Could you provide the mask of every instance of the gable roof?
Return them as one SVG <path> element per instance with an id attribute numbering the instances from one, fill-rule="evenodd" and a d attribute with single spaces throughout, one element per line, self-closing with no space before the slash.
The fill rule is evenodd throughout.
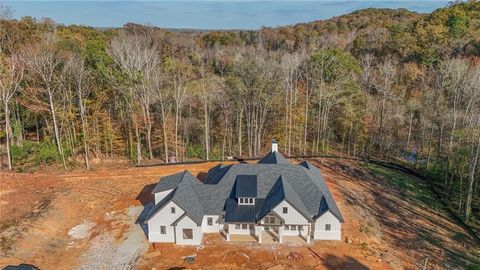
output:
<path id="1" fill-rule="evenodd" d="M 248 197 L 253 198 L 257 197 L 257 176 L 255 175 L 238 175 L 236 179 L 235 191 L 236 197 L 236 198 L 243 197 Z"/>
<path id="2" fill-rule="evenodd" d="M 279 153 L 276 151 L 272 151 L 270 152 L 257 163 L 259 164 L 290 164 L 288 160 Z"/>
<path id="3" fill-rule="evenodd" d="M 271 152 L 256 164 L 241 163 L 232 165 L 218 165 L 210 169 L 204 184 L 187 171 L 162 178 L 155 188 L 153 193 L 171 189 L 175 189 L 166 198 L 153 207 L 148 218 L 156 214 L 167 201 L 173 201 L 181 207 L 191 219 L 200 225 L 204 215 L 221 215 L 225 213 L 227 222 L 234 220 L 252 220 L 252 215 L 257 220 L 270 212 L 280 201 L 285 200 L 301 214 L 309 220 L 315 220 L 328 210 L 342 222 L 345 222 L 332 196 L 319 169 L 306 161 L 299 164 L 291 164 L 282 156 L 276 152 Z M 256 206 L 244 209 L 243 205 L 238 205 L 234 199 L 239 195 L 245 196 L 255 194 Z M 254 211 L 254 215 L 249 211 Z M 162 184 L 165 179 L 166 183 Z"/>
<path id="4" fill-rule="evenodd" d="M 181 182 L 185 182 L 189 184 L 201 184 L 201 182 L 188 171 L 184 170 L 185 171 L 181 172 L 172 175 L 166 176 L 161 178 L 161 181 L 159 181 L 152 191 L 152 195 L 153 194 L 164 191 L 171 190 L 177 187 Z"/>
<path id="5" fill-rule="evenodd" d="M 169 200 L 174 202 L 185 211 L 185 215 L 189 216 L 194 221 L 198 224 L 201 224 L 203 217 L 203 211 L 200 203 L 194 191 L 194 188 L 202 185 L 200 181 L 193 176 L 190 172 L 185 170 L 184 172 L 179 173 L 166 177 L 166 184 L 162 185 L 161 184 L 164 178 L 159 182 L 152 192 L 153 194 L 155 190 L 159 190 L 157 192 L 173 189 L 173 191 L 167 195 L 164 199 L 154 206 L 145 220 L 146 222 L 150 219 L 163 208 Z M 176 186 L 172 185 L 176 184 Z"/>
<path id="6" fill-rule="evenodd" d="M 288 182 L 284 180 L 282 176 L 280 176 L 266 197 L 262 207 L 260 211 L 257 216 L 257 220 L 261 219 L 269 213 L 280 203 L 285 200 L 293 207 L 303 216 L 308 220 L 311 220 L 309 213 L 302 201 L 298 195 L 293 189 Z"/>
<path id="7" fill-rule="evenodd" d="M 149 220 L 158 212 L 169 202 L 170 202 L 176 191 L 176 190 L 171 191 L 166 197 L 161 200 L 161 201 L 154 205 L 148 214 L 145 218 L 144 221 L 148 221 Z"/>
<path id="8" fill-rule="evenodd" d="M 185 212 L 185 214 L 189 217 L 195 222 L 200 225 L 202 221 L 204 213 L 203 212 L 202 206 L 196 195 L 192 186 L 187 183 L 183 184 L 182 182 L 177 188 L 177 190 L 171 200 L 181 207 Z"/>
<path id="9" fill-rule="evenodd" d="M 318 209 L 317 214 L 313 216 L 315 220 L 322 215 L 327 211 L 329 211 L 343 223 L 344 220 L 333 196 L 327 186 L 322 174 L 320 170 L 307 161 L 302 162 L 310 168 L 303 167 L 305 172 L 316 186 L 317 186 L 320 191 L 322 195 Z"/>

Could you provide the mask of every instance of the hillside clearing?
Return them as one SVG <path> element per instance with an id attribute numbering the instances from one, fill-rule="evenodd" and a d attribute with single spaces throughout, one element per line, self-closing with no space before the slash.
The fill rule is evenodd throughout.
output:
<path id="1" fill-rule="evenodd" d="M 134 268 L 143 269 L 177 267 L 252 268 L 266 269 L 279 265 L 286 268 L 351 269 L 418 269 L 428 256 L 428 269 L 443 269 L 462 268 L 473 263 L 480 254 L 480 248 L 464 230 L 450 218 L 422 180 L 375 165 L 368 165 L 353 161 L 326 159 L 312 159 L 311 162 L 320 167 L 346 221 L 342 229 L 343 241 L 321 241 L 309 246 L 289 245 L 262 245 L 247 243 L 228 243 L 215 234 L 206 236 L 202 247 L 184 247 L 165 244 L 149 245 L 136 222 L 138 214 L 152 199 L 149 193 L 159 177 L 187 169 L 195 175 L 205 172 L 216 163 L 138 168 L 121 167 L 113 168 L 103 168 L 97 171 L 64 173 L 60 174 L 46 173 L 25 174 L 21 173 L 2 173 L 0 201 L 0 233 L 1 239 L 0 266 L 24 262 L 36 265 L 43 269 L 83 269 L 95 266 L 113 266 L 112 258 L 122 258 L 116 265 L 122 269 Z M 303 260 L 296 261 L 286 259 L 292 250 L 302 254 Z M 184 263 L 182 257 L 197 254 L 194 264 Z M 83 237 L 72 237 L 68 233 L 77 232 Z M 82 230 L 91 225 L 87 233 Z"/>

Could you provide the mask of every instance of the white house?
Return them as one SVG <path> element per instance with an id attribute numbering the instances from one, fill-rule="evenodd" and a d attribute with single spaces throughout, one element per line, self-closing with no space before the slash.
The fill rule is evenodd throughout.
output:
<path id="1" fill-rule="evenodd" d="M 271 241 L 282 243 L 293 237 L 298 237 L 309 243 L 313 240 L 341 240 L 341 225 L 344 220 L 327 186 L 319 169 L 306 161 L 299 164 L 290 164 L 277 150 L 279 145 L 273 140 L 272 151 L 256 164 L 218 165 L 210 169 L 204 184 L 187 171 L 162 178 L 152 192 L 155 197 L 155 203 L 145 220 L 148 224 L 148 238 L 150 242 L 170 242 L 183 245 L 200 245 L 204 233 L 222 233 L 228 241 L 240 235 L 250 235 L 260 243 Z"/>

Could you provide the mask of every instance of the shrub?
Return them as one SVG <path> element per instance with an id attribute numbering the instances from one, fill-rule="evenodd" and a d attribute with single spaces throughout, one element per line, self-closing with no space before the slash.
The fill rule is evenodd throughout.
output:
<path id="1" fill-rule="evenodd" d="M 44 163 L 46 164 L 50 164 L 54 162 L 59 161 L 60 159 L 59 155 L 58 155 L 56 147 L 54 143 L 50 141 L 42 141 L 38 146 L 38 148 L 35 154 L 35 163 L 38 164 Z"/>
<path id="2" fill-rule="evenodd" d="M 467 270 L 480 270 L 480 264 L 473 264 L 469 266 L 468 265 Z"/>
<path id="3" fill-rule="evenodd" d="M 27 141 L 23 141 L 21 145 L 13 145 L 11 146 L 11 150 L 12 160 L 14 164 L 20 162 L 24 161 L 28 158 L 34 147 L 32 143 L 32 142 Z"/>

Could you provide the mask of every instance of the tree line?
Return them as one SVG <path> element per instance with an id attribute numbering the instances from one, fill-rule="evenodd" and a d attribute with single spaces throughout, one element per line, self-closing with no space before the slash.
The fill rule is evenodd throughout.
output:
<path id="1" fill-rule="evenodd" d="M 480 92 L 480 1 L 457 2 L 428 14 L 418 14 L 403 10 L 367 9 L 329 20 L 255 31 L 181 32 L 131 24 L 119 29 L 99 29 L 83 26 L 62 26 L 48 19 L 38 20 L 28 17 L 17 20 L 8 19 L 8 12 L 2 10 L 0 22 L 0 89 L 2 101 L 2 164 L 9 169 L 22 169 L 48 163 L 57 163 L 67 168 L 82 164 L 90 170 L 93 160 L 111 157 L 126 157 L 134 163 L 157 161 L 170 162 L 197 159 L 209 160 L 260 156 L 268 150 L 272 137 L 280 142 L 280 151 L 286 155 L 314 155 L 332 151 L 341 155 L 368 156 L 409 162 L 435 176 L 437 188 L 445 193 L 445 200 L 469 222 L 477 226 L 479 206 Z"/>

